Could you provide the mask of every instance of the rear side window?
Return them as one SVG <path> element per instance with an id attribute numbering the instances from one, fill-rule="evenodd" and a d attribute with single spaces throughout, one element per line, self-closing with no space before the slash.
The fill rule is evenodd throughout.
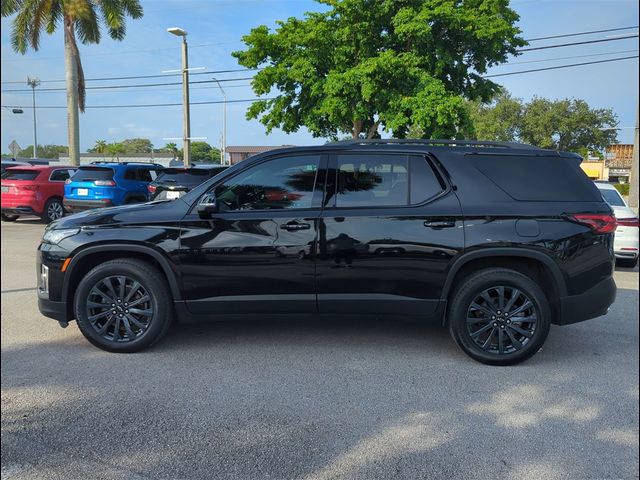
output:
<path id="1" fill-rule="evenodd" d="M 209 170 L 201 169 L 191 169 L 187 170 L 181 169 L 165 169 L 157 178 L 157 182 L 166 182 L 178 184 L 199 184 L 206 180 L 211 174 Z"/>
<path id="2" fill-rule="evenodd" d="M 5 171 L 2 175 L 2 179 L 11 180 L 35 180 L 38 175 L 39 175 L 40 171 L 38 170 L 30 170 L 24 169 L 26 170 L 12 168 Z"/>
<path id="3" fill-rule="evenodd" d="M 551 201 L 586 202 L 601 201 L 601 196 L 595 186 L 580 168 L 578 163 L 575 159 L 551 156 L 482 155 L 475 154 L 472 161 L 475 167 L 511 197 L 521 201 Z"/>
<path id="4" fill-rule="evenodd" d="M 424 157 L 414 156 L 410 158 L 410 204 L 419 204 L 440 193 L 446 188 L 442 182 L 436 175 Z"/>
<path id="5" fill-rule="evenodd" d="M 157 173 L 155 170 L 145 169 L 138 169 L 137 172 L 137 179 L 140 181 L 147 182 L 151 182 L 157 177 Z"/>
<path id="6" fill-rule="evenodd" d="M 91 182 L 97 180 L 113 180 L 113 169 L 109 168 L 101 167 L 80 167 L 74 174 L 70 179 L 74 182 Z"/>
<path id="7" fill-rule="evenodd" d="M 52 181 L 66 181 L 69 177 L 70 179 L 70 174 L 74 172 L 66 169 L 60 169 L 58 170 L 54 170 L 51 174 L 49 180 Z"/>

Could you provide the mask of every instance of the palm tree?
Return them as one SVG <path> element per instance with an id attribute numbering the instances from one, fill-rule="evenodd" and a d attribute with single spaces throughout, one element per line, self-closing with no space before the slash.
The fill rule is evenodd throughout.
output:
<path id="1" fill-rule="evenodd" d="M 105 153 L 106 150 L 108 145 L 106 141 L 104 140 L 97 140 L 94 145 L 93 150 L 94 152 L 99 153 Z"/>
<path id="2" fill-rule="evenodd" d="M 115 158 L 119 163 L 120 159 L 120 154 L 122 154 L 126 153 L 126 149 L 124 145 L 121 143 L 111 143 L 113 144 L 108 144 L 106 148 L 106 152 L 114 159 Z"/>
<path id="3" fill-rule="evenodd" d="M 122 40 L 126 32 L 126 16 L 136 19 L 142 17 L 143 13 L 139 0 L 1 0 L 1 16 L 6 17 L 16 14 L 12 25 L 11 38 L 12 48 L 17 52 L 23 54 L 30 48 L 38 50 L 42 31 L 52 35 L 60 25 L 64 28 L 65 64 L 66 76 L 69 154 L 71 163 L 79 166 L 80 155 L 79 150 L 79 112 L 84 112 L 86 95 L 85 82 L 76 35 L 82 44 L 100 43 L 101 37 L 101 23 L 105 26 L 110 37 L 115 40 Z"/>

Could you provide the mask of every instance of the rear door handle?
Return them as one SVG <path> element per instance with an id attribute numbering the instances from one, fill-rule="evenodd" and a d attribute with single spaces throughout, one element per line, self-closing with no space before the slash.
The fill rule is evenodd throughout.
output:
<path id="1" fill-rule="evenodd" d="M 455 226 L 455 222 L 453 221 L 425 221 L 423 226 L 430 228 L 451 228 Z"/>
<path id="2" fill-rule="evenodd" d="M 308 223 L 303 223 L 293 222 L 291 223 L 284 224 L 279 228 L 289 231 L 308 230 L 312 226 Z"/>

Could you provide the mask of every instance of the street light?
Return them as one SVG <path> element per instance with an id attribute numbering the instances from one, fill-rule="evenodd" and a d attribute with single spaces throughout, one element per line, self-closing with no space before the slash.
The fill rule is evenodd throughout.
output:
<path id="1" fill-rule="evenodd" d="M 178 27 L 172 27 L 167 29 L 168 32 L 177 36 L 182 37 L 182 71 L 183 93 L 183 160 L 184 166 L 189 167 L 190 165 L 190 123 L 189 100 L 189 86 L 188 63 L 188 51 L 186 37 L 188 32 Z"/>
<path id="2" fill-rule="evenodd" d="M 223 132 L 222 143 L 221 160 L 221 164 L 226 165 L 226 154 L 227 124 L 226 120 L 227 102 L 227 98 L 226 93 L 222 87 L 219 81 L 214 77 L 212 77 L 217 84 L 222 93 L 223 97 Z"/>
<path id="3" fill-rule="evenodd" d="M 33 139 L 34 143 L 33 146 L 33 154 L 32 158 L 37 159 L 37 134 L 36 111 L 35 88 L 41 84 L 40 79 L 36 78 L 27 77 L 27 83 L 32 89 L 33 114 Z"/>

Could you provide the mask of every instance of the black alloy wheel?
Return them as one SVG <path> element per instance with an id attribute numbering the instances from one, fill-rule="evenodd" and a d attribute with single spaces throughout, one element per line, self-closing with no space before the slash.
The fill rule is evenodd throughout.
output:
<path id="1" fill-rule="evenodd" d="M 78 326 L 85 337 L 93 344 L 105 350 L 115 352 L 136 352 L 153 344 L 165 334 L 171 322 L 173 311 L 172 296 L 163 273 L 152 265 L 142 260 L 122 258 L 108 261 L 97 266 L 84 276 L 77 288 L 74 301 L 74 307 Z"/>
<path id="2" fill-rule="evenodd" d="M 540 349 L 548 334 L 551 321 L 551 311 L 549 303 L 541 287 L 531 278 L 517 271 L 501 268 L 492 268 L 476 272 L 463 279 L 461 284 L 452 295 L 448 310 L 448 320 L 450 333 L 460 348 L 468 355 L 478 361 L 493 365 L 512 365 L 528 359 Z"/>

